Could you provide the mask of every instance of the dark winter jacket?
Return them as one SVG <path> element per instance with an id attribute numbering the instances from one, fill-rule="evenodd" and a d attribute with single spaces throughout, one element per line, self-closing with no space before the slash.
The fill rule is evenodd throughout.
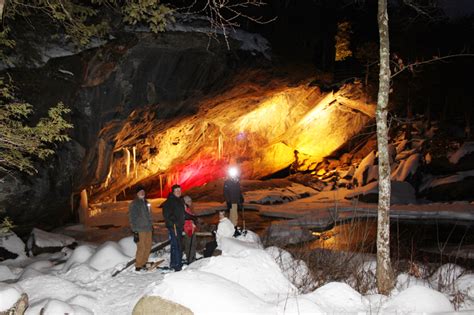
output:
<path id="1" fill-rule="evenodd" d="M 135 198 L 129 206 L 129 219 L 131 228 L 133 232 L 147 232 L 152 231 L 153 227 L 152 222 L 152 217 L 150 211 L 148 207 L 148 201 L 145 199 Z"/>
<path id="2" fill-rule="evenodd" d="M 238 180 L 231 179 L 227 179 L 224 183 L 224 197 L 227 204 L 235 204 L 242 205 L 243 201 L 244 201 L 243 196 L 241 192 L 240 183 Z"/>
<path id="3" fill-rule="evenodd" d="M 176 227 L 182 230 L 184 225 L 185 207 L 184 201 L 180 198 L 176 197 L 172 192 L 162 206 L 163 210 L 163 215 L 167 228 L 171 229 L 175 228 L 172 226 L 176 225 Z"/>

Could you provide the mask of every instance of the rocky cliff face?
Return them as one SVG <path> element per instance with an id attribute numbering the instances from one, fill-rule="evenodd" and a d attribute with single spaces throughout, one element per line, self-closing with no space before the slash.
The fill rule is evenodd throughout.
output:
<path id="1" fill-rule="evenodd" d="M 336 93 L 324 93 L 309 84 L 310 80 L 293 80 L 280 73 L 265 68 L 265 59 L 239 50 L 239 42 L 231 42 L 233 49 L 229 50 L 223 45 L 213 42 L 203 33 L 167 32 L 157 35 L 142 33 L 126 34 L 117 40 L 76 55 L 52 59 L 40 69 L 18 69 L 12 72 L 25 98 L 42 111 L 61 100 L 72 108 L 73 140 L 59 148 L 57 156 L 41 167 L 38 176 L 5 180 L 1 185 L 1 206 L 16 223 L 48 224 L 52 226 L 62 223 L 73 216 L 82 190 L 86 189 L 90 201 L 96 202 L 120 199 L 130 195 L 130 189 L 138 183 L 145 184 L 153 196 L 165 195 L 168 186 L 178 182 L 186 189 L 224 176 L 225 167 L 230 163 L 240 164 L 244 178 L 259 178 L 289 166 L 294 169 L 311 170 L 326 156 L 331 154 L 362 129 L 374 117 L 374 105 L 366 103 L 363 95 L 356 86 L 347 86 Z"/>

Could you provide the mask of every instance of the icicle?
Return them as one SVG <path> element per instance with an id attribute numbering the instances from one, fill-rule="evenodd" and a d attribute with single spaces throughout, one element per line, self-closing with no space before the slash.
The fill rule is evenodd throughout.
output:
<path id="1" fill-rule="evenodd" d="M 222 135 L 220 132 L 218 139 L 218 158 L 221 159 L 222 157 L 222 147 L 223 143 L 222 139 Z"/>
<path id="2" fill-rule="evenodd" d="M 136 168 L 136 148 L 134 145 L 132 149 L 133 155 L 133 170 L 137 169 Z"/>
<path id="3" fill-rule="evenodd" d="M 109 169 L 109 171 L 106 178 L 105 184 L 105 188 L 107 188 L 110 180 L 113 168 L 113 163 L 111 163 Z"/>
<path id="4" fill-rule="evenodd" d="M 160 185 L 160 197 L 163 198 L 163 185 L 162 174 L 159 175 Z"/>
<path id="5" fill-rule="evenodd" d="M 130 173 L 130 158 L 131 160 L 130 151 L 126 148 L 124 148 L 124 149 L 126 153 L 126 176 L 129 177 Z"/>

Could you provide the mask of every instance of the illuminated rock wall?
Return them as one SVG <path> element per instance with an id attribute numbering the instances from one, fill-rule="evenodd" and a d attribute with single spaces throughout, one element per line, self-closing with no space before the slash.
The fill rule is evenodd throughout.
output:
<path id="1" fill-rule="evenodd" d="M 257 178 L 271 174 L 286 167 L 295 162 L 295 150 L 298 150 L 298 169 L 310 169 L 325 156 L 329 155 L 360 131 L 374 116 L 375 105 L 366 103 L 356 87 L 348 86 L 336 93 L 323 94 L 317 87 L 310 87 L 305 83 L 289 88 L 287 82 L 269 79 L 265 85 L 246 82 L 237 83 L 231 89 L 209 97 L 199 103 L 197 112 L 193 115 L 170 119 L 158 119 L 153 107 L 143 109 L 142 113 L 134 112 L 115 137 L 116 144 L 112 151 L 119 153 L 110 165 L 107 177 L 96 191 L 95 198 L 100 200 L 116 195 L 126 188 L 140 182 L 150 185 L 154 196 L 166 195 L 170 184 L 179 183 L 186 189 L 225 176 L 226 166 L 230 163 L 240 165 L 244 178 Z"/>

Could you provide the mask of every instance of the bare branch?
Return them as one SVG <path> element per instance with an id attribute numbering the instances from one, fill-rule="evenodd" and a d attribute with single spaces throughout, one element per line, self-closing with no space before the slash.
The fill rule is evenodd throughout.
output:
<path id="1" fill-rule="evenodd" d="M 443 56 L 435 56 L 431 59 L 419 62 L 418 61 L 407 65 L 395 72 L 391 75 L 391 79 L 392 79 L 401 73 L 408 69 L 410 69 L 412 72 L 415 67 L 417 67 L 421 65 L 432 63 L 445 60 L 447 59 L 463 57 L 474 57 L 474 54 L 471 54 L 462 53 L 458 54 Z"/>

